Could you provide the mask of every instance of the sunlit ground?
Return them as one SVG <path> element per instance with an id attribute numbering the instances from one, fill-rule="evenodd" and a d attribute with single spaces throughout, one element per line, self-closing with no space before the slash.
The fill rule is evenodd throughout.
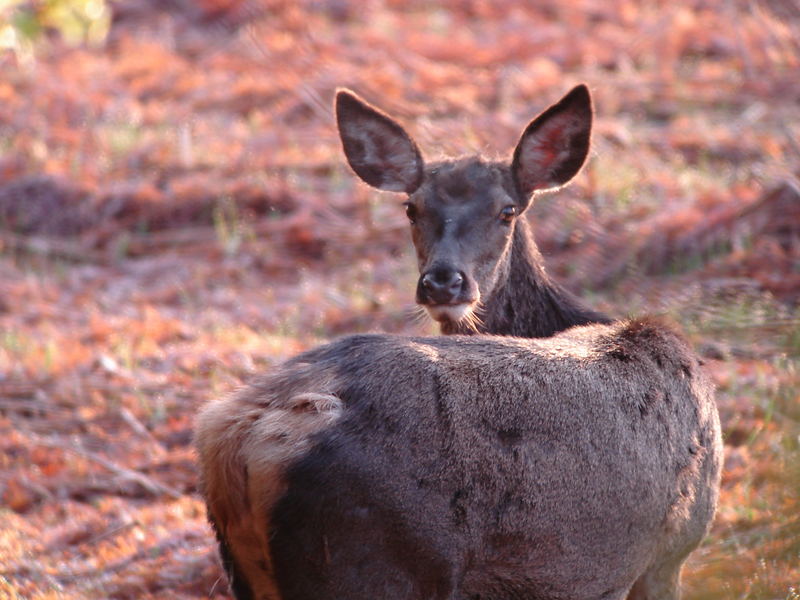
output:
<path id="1" fill-rule="evenodd" d="M 800 11 L 792 2 L 541 3 L 447 1 L 436 7 L 420 2 L 170 2 L 123 0 L 110 4 L 86 2 L 89 12 L 61 33 L 62 16 L 38 16 L 47 28 L 11 43 L 6 33 L 31 24 L 7 19 L 0 27 L 0 153 L 0 598 L 175 598 L 228 597 L 199 494 L 191 434 L 197 408 L 281 360 L 338 335 L 366 331 L 436 334 L 412 306 L 416 272 L 399 197 L 370 193 L 345 169 L 329 106 L 336 86 L 348 85 L 404 121 L 429 156 L 478 152 L 504 157 L 529 119 L 579 81 L 589 82 L 597 109 L 592 157 L 574 185 L 557 195 L 539 198 L 529 215 L 551 272 L 594 306 L 619 316 L 659 312 L 680 322 L 706 361 L 717 386 L 727 454 L 719 510 L 712 532 L 684 569 L 685 599 L 797 599 L 800 581 L 800 207 L 797 178 L 800 169 Z"/>

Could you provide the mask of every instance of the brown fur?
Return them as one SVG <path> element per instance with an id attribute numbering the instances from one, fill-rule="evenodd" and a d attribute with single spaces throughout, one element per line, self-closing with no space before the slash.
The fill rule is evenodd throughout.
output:
<path id="1" fill-rule="evenodd" d="M 201 411 L 196 423 L 196 440 L 201 462 L 203 489 L 211 519 L 220 536 L 226 540 L 241 574 L 262 600 L 280 600 L 273 582 L 272 563 L 268 541 L 270 511 L 287 486 L 283 478 L 286 468 L 306 452 L 314 434 L 335 422 L 341 412 L 341 401 L 329 391 L 336 387 L 331 379 L 306 365 L 295 365 L 257 382 L 232 397 L 210 403 Z"/>

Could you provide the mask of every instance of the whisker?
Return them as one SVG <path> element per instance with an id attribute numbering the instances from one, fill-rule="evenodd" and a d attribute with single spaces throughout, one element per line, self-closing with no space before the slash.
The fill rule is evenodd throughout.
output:
<path id="1" fill-rule="evenodd" d="M 485 324 L 482 315 L 485 311 L 485 307 L 479 300 L 472 312 L 472 313 L 477 323 L 482 326 Z"/>
<path id="2" fill-rule="evenodd" d="M 484 308 L 482 302 L 478 301 L 473 305 L 471 306 L 461 319 L 462 324 L 474 333 L 480 333 L 484 323 L 479 313 Z"/>
<path id="3" fill-rule="evenodd" d="M 474 311 L 472 307 L 464 314 L 461 320 L 462 324 L 469 330 L 475 333 L 479 333 L 479 326 L 483 324 L 481 319 Z"/>
<path id="4" fill-rule="evenodd" d="M 486 312 L 486 307 L 482 300 L 478 299 L 474 304 L 472 313 L 478 318 L 480 323 L 483 324 L 483 319 L 482 321 L 481 315 Z"/>
<path id="5" fill-rule="evenodd" d="M 410 322 L 415 325 L 422 325 L 426 323 L 428 319 L 428 314 L 425 308 L 418 304 L 413 304 L 415 305 L 406 308 L 405 311 Z"/>

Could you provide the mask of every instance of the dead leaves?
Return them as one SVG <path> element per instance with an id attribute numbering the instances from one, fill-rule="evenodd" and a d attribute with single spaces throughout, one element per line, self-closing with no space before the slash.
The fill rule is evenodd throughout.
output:
<path id="1" fill-rule="evenodd" d="M 748 569 L 752 590 L 769 578 L 757 565 L 767 543 L 747 539 L 741 562 L 724 545 L 749 531 L 780 540 L 794 501 L 780 485 L 792 450 L 791 373 L 779 354 L 791 350 L 793 319 L 772 296 L 794 303 L 800 288 L 797 201 L 798 128 L 798 17 L 775 3 L 540 2 L 337 2 L 120 0 L 105 48 L 70 47 L 53 38 L 41 47 L 34 66 L 0 53 L 0 130 L 0 501 L 0 594 L 36 597 L 194 598 L 226 595 L 197 488 L 191 445 L 193 416 L 202 400 L 228 392 L 250 376 L 333 335 L 373 330 L 431 333 L 409 321 L 416 271 L 402 211 L 395 197 L 376 197 L 356 183 L 344 166 L 330 108 L 334 88 L 350 85 L 398 116 L 421 139 L 429 159 L 475 152 L 504 157 L 526 122 L 574 83 L 588 81 L 597 103 L 594 154 L 576 184 L 556 197 L 539 197 L 530 212 L 549 268 L 574 289 L 604 290 L 601 300 L 634 311 L 680 306 L 687 325 L 711 328 L 700 344 L 718 383 L 727 441 L 722 506 L 711 548 L 732 570 L 695 565 L 686 580 L 700 580 L 713 595 Z M 772 570 L 787 580 L 797 573 L 779 561 Z M 691 588 L 688 597 L 702 598 L 705 591 Z"/>

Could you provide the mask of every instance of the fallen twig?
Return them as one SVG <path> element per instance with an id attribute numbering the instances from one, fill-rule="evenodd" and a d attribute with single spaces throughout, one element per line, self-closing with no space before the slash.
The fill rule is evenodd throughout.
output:
<path id="1" fill-rule="evenodd" d="M 43 446 L 61 449 L 101 465 L 108 470 L 123 478 L 137 483 L 154 496 L 165 495 L 175 499 L 181 498 L 184 494 L 173 488 L 157 481 L 139 472 L 120 465 L 100 455 L 85 449 L 75 444 L 66 443 L 60 440 L 42 437 L 26 431 L 26 433 L 33 443 Z"/>
<path id="2" fill-rule="evenodd" d="M 163 457 L 167 452 L 162 444 L 131 411 L 124 407 L 123 407 L 118 411 L 121 417 L 136 434 L 150 442 L 158 455 Z"/>
<path id="3" fill-rule="evenodd" d="M 28 235 L 24 235 L 3 231 L 0 235 L 0 250 L 10 249 L 13 251 L 17 251 L 49 257 L 56 257 L 80 263 L 91 263 L 104 264 L 108 262 L 108 257 L 101 253 L 61 239 Z"/>

